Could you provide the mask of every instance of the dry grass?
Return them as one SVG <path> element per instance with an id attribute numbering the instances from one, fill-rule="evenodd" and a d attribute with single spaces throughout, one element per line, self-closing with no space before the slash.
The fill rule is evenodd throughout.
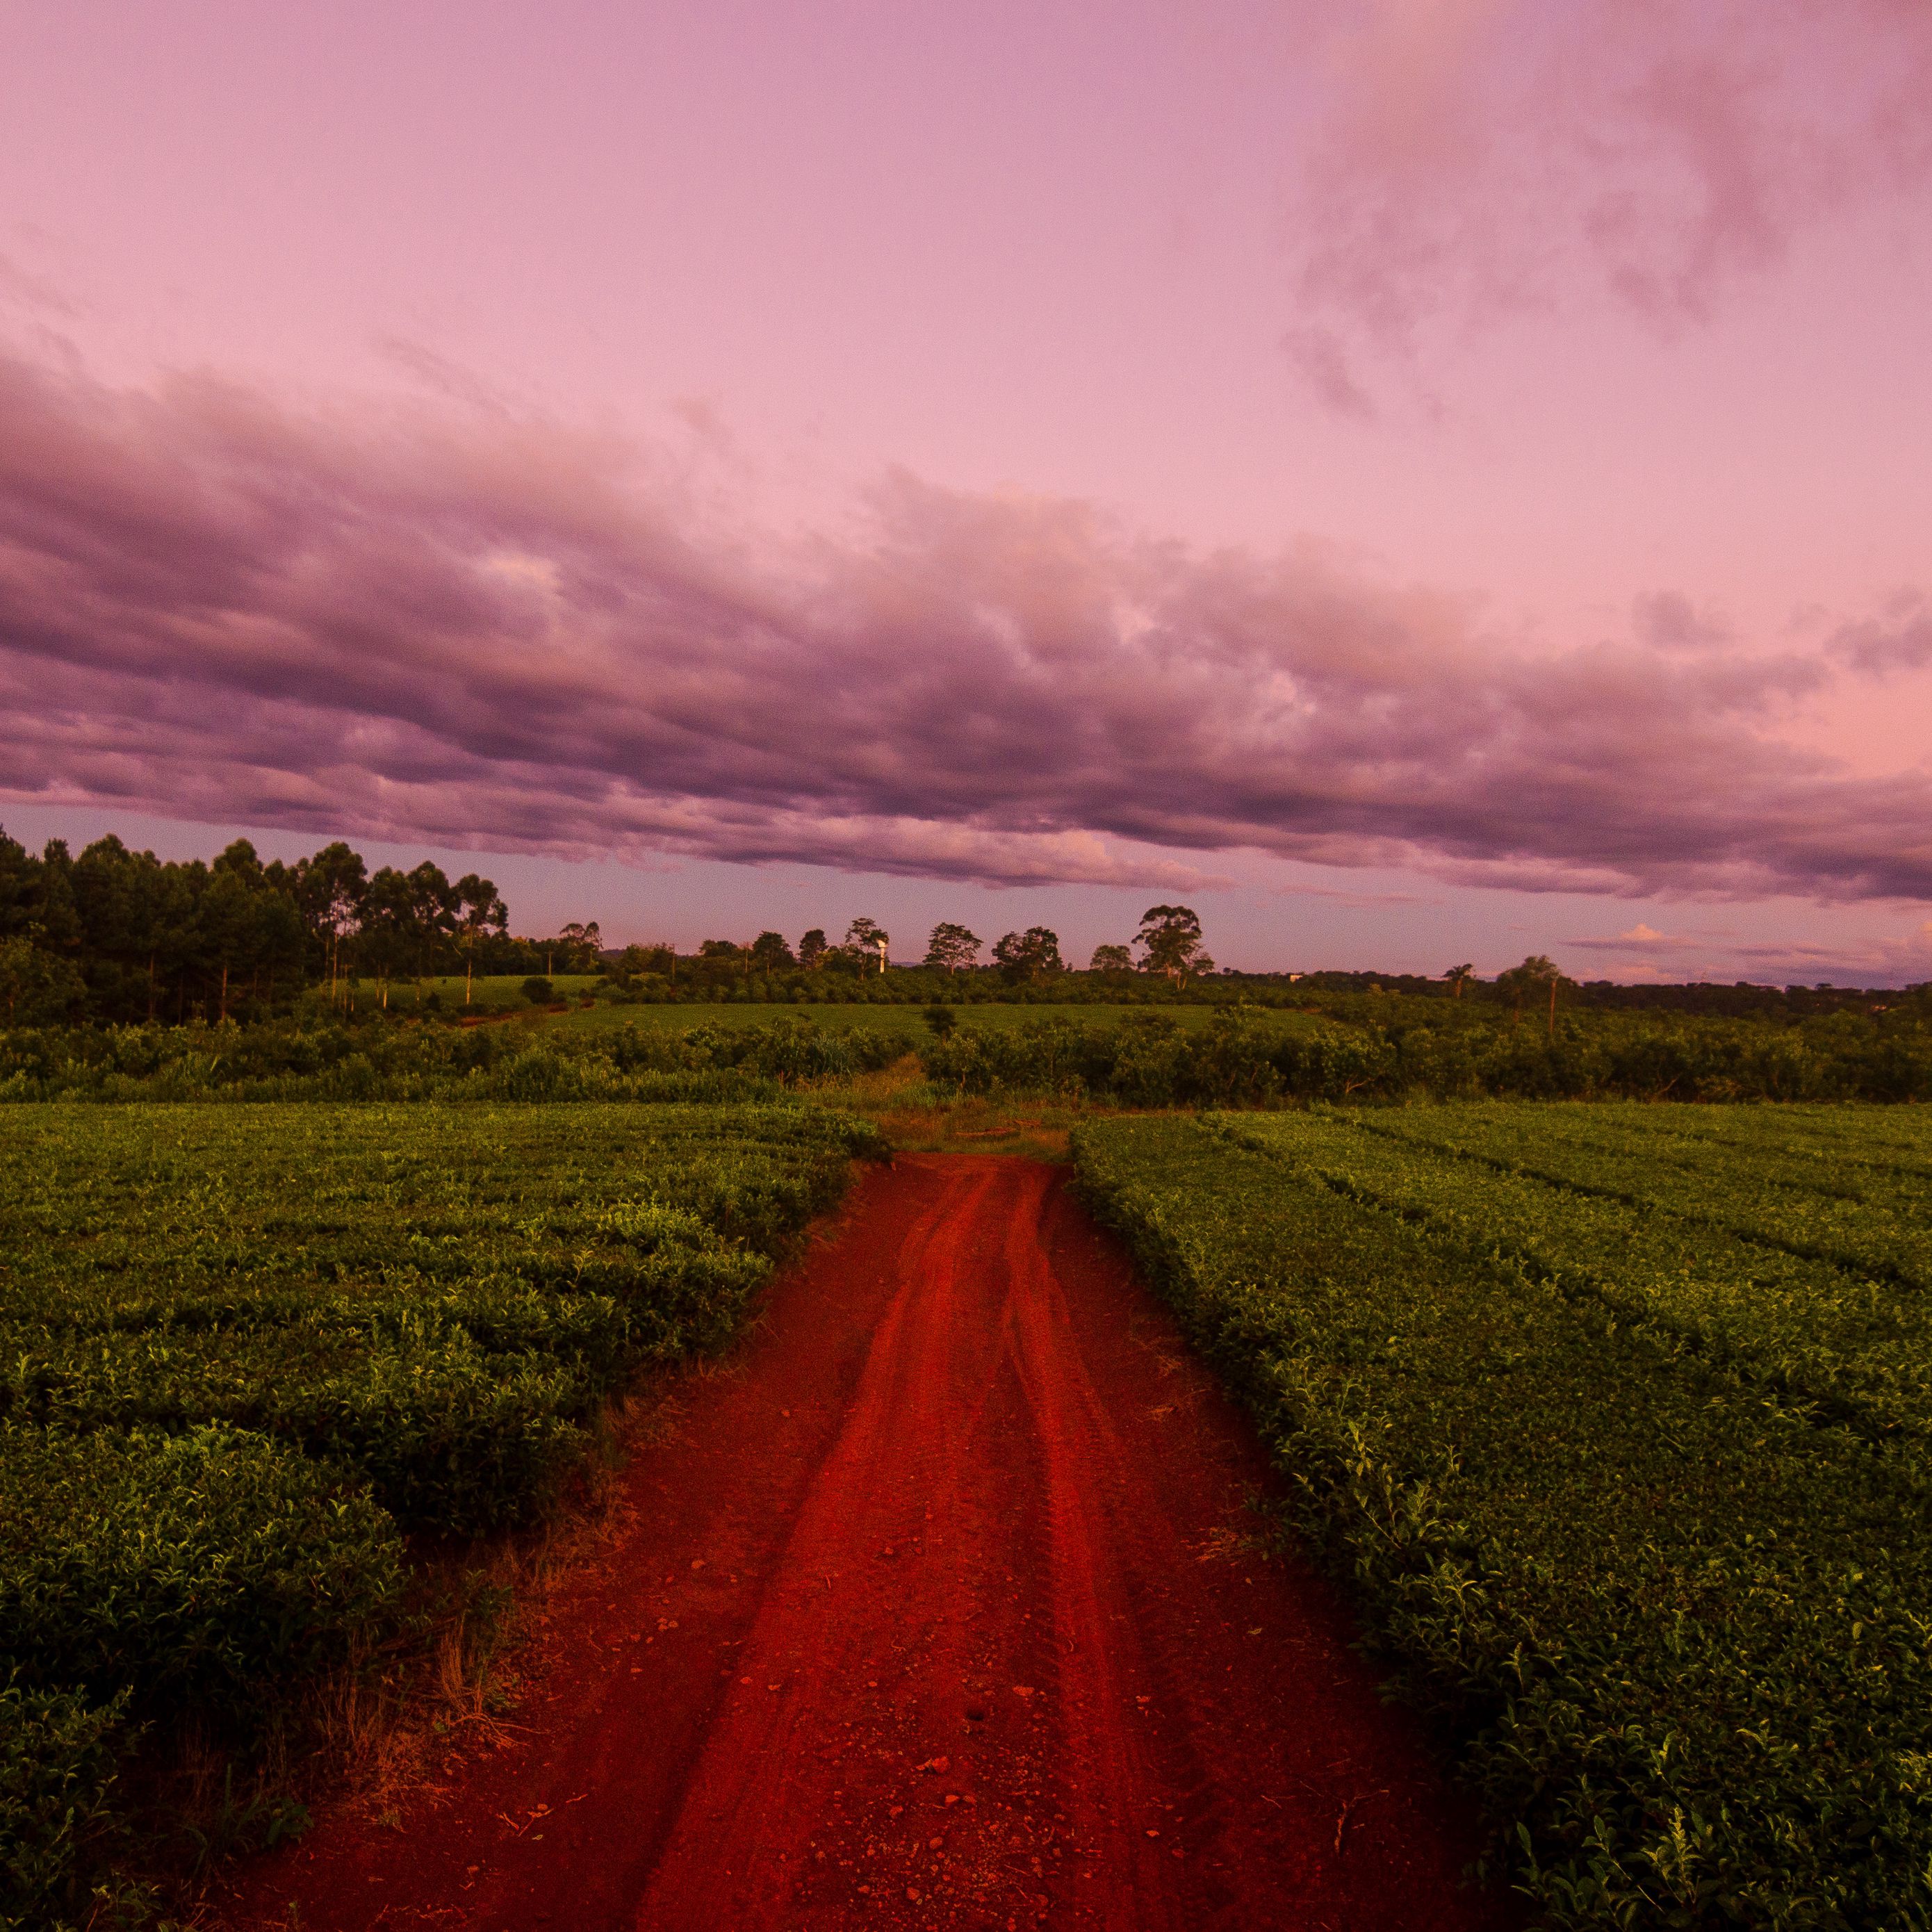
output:
<path id="1" fill-rule="evenodd" d="M 926 1081 L 916 1057 L 908 1054 L 883 1070 L 842 1081 L 826 1089 L 820 1096 L 874 1122 L 898 1151 L 1003 1153 L 1060 1162 L 1069 1158 L 1068 1137 L 1073 1124 L 1086 1114 L 1109 1111 L 1071 1102 L 1020 1102 L 936 1092 Z"/>

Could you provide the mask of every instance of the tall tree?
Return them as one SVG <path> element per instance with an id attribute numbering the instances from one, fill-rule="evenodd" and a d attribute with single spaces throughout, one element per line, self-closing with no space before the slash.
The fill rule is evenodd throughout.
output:
<path id="1" fill-rule="evenodd" d="M 472 1004 L 475 959 L 477 948 L 490 934 L 500 937 L 507 932 L 508 914 L 506 904 L 493 882 L 472 872 L 459 879 L 452 889 L 455 915 L 454 939 L 465 962 L 465 1007 Z"/>
<path id="2" fill-rule="evenodd" d="M 1514 1013 L 1520 1018 L 1522 1006 L 1546 998 L 1548 1034 L 1553 1040 L 1558 988 L 1563 982 L 1560 970 L 1546 956 L 1532 955 L 1520 964 L 1498 975 L 1496 984 L 1508 994 Z"/>
<path id="3" fill-rule="evenodd" d="M 750 950 L 752 961 L 759 970 L 769 974 L 788 969 L 796 963 L 790 950 L 782 934 L 775 931 L 768 930 L 760 932 L 753 941 Z"/>
<path id="4" fill-rule="evenodd" d="M 798 961 L 800 966 L 808 970 L 816 970 L 820 966 L 828 949 L 827 936 L 822 928 L 811 928 L 802 934 L 798 948 Z"/>
<path id="5" fill-rule="evenodd" d="M 0 830 L 0 937 L 25 933 L 29 926 L 39 924 L 38 908 L 40 896 L 40 862 L 22 844 Z"/>
<path id="6" fill-rule="evenodd" d="M 386 1010 L 392 980 L 418 976 L 434 960 L 439 940 L 448 936 L 454 916 L 448 881 L 436 868 L 426 862 L 408 874 L 392 867 L 382 867 L 370 878 L 362 897 L 356 948 L 358 963 L 371 971 L 380 982 L 380 1004 Z"/>
<path id="7" fill-rule="evenodd" d="M 71 958 L 84 950 L 85 932 L 73 890 L 74 861 L 65 840 L 52 838 L 44 845 L 38 875 L 38 904 L 32 918 L 38 928 L 35 943 L 44 949 Z"/>
<path id="8" fill-rule="evenodd" d="M 553 956 L 561 962 L 564 970 L 581 973 L 595 970 L 603 947 L 600 924 L 594 921 L 587 922 L 572 922 L 564 926 L 548 948 Z"/>
<path id="9" fill-rule="evenodd" d="M 1453 966 L 1445 970 L 1444 977 L 1451 987 L 1453 998 L 1460 999 L 1465 985 L 1474 978 L 1474 970 L 1472 963 L 1466 962 Z"/>
<path id="10" fill-rule="evenodd" d="M 866 955 L 877 952 L 879 971 L 883 974 L 886 967 L 890 935 L 874 920 L 863 916 L 854 919 L 848 927 L 844 944 L 856 952 L 862 962 Z"/>
<path id="11" fill-rule="evenodd" d="M 1096 947 L 1090 960 L 1089 970 L 1102 973 L 1124 973 L 1132 970 L 1133 964 L 1129 947 L 1122 944 L 1105 944 Z"/>
<path id="12" fill-rule="evenodd" d="M 329 986 L 332 999 L 343 967 L 343 946 L 359 929 L 362 906 L 369 881 L 365 861 L 345 842 L 338 841 L 298 862 L 295 868 L 296 902 L 322 952 L 322 969 Z"/>
<path id="13" fill-rule="evenodd" d="M 272 987 L 278 968 L 290 976 L 300 971 L 304 936 L 297 908 L 272 884 L 250 842 L 242 838 L 232 842 L 208 868 L 198 911 L 202 954 L 219 1020 L 226 1022 L 242 982 L 250 996 L 259 996 L 265 978 Z"/>
<path id="14" fill-rule="evenodd" d="M 1151 907 L 1144 915 L 1134 944 L 1142 949 L 1142 966 L 1147 971 L 1163 973 L 1178 985 L 1190 977 L 1212 971 L 1214 962 L 1204 950 L 1200 920 L 1192 909 L 1174 904 Z"/>
<path id="15" fill-rule="evenodd" d="M 154 1018 L 164 962 L 171 975 L 178 964 L 182 904 L 178 880 L 149 852 L 132 853 L 111 833 L 88 844 L 76 860 L 71 882 L 87 940 L 82 968 L 88 984 L 91 1010 L 100 1018 L 123 1020 Z"/>
<path id="16" fill-rule="evenodd" d="M 1036 926 L 1022 932 L 1005 934 L 994 947 L 994 958 L 1010 983 L 1032 981 L 1064 968 L 1057 934 L 1043 926 Z"/>
<path id="17" fill-rule="evenodd" d="M 932 928 L 924 964 L 952 972 L 973 966 L 982 944 L 978 937 L 960 924 L 942 922 Z"/>

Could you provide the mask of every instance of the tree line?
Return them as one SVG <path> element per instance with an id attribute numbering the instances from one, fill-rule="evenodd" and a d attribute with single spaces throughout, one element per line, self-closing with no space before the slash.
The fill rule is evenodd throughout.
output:
<path id="1" fill-rule="evenodd" d="M 386 1004 L 391 982 L 444 973 L 487 974 L 596 970 L 602 943 L 596 924 L 571 925 L 550 939 L 512 938 L 504 900 L 491 880 L 472 873 L 452 880 L 435 864 L 376 868 L 340 841 L 295 862 L 262 862 L 248 840 L 235 840 L 213 860 L 164 861 L 108 835 L 73 855 L 64 840 L 51 840 L 38 856 L 0 830 L 0 1023 L 34 1024 L 80 1016 L 111 1022 L 218 1021 L 262 1016 L 303 988 L 323 986 L 347 1002 L 358 982 L 370 982 L 376 1004 Z"/>
<path id="2" fill-rule="evenodd" d="M 886 973 L 891 962 L 891 935 L 876 920 L 861 916 L 851 921 L 842 943 L 832 943 L 823 928 L 807 930 L 794 949 L 778 931 L 764 931 L 748 944 L 714 938 L 701 942 L 694 962 L 684 968 L 687 978 L 722 969 L 768 976 L 798 972 Z M 932 929 L 920 965 L 948 974 L 994 970 L 1009 984 L 1038 983 L 1069 969 L 1056 932 L 1042 925 L 1007 933 L 994 943 L 986 960 L 986 943 L 962 924 L 941 921 Z M 1106 944 L 1095 949 L 1088 970 L 1105 975 L 1143 970 L 1182 983 L 1214 971 L 1214 962 L 1205 951 L 1199 916 L 1186 907 L 1160 905 L 1149 908 L 1131 945 Z M 662 944 L 626 947 L 613 969 L 617 976 L 634 978 L 649 974 L 675 980 L 680 968 L 674 948 Z"/>
<path id="3" fill-rule="evenodd" d="M 554 973 L 604 972 L 620 986 L 650 976 L 694 990 L 739 979 L 808 973 L 884 974 L 890 963 L 891 935 L 875 920 L 855 918 L 837 944 L 815 927 L 794 948 L 773 930 L 746 944 L 713 938 L 682 960 L 673 946 L 630 946 L 611 962 L 596 922 L 572 922 L 547 938 L 512 936 L 506 901 L 492 880 L 472 872 L 452 880 L 435 863 L 374 868 L 348 844 L 338 840 L 293 862 L 262 860 L 249 840 L 236 839 L 212 860 L 164 861 L 109 834 L 74 854 L 58 838 L 36 854 L 0 829 L 0 1024 L 41 1024 L 82 1018 L 111 1023 L 218 1022 L 266 1017 L 305 989 L 321 987 L 344 1006 L 387 1006 L 392 985 L 439 975 L 527 975 L 538 986 Z M 1009 986 L 1036 985 L 1067 969 L 1056 933 L 1041 925 L 1004 934 L 990 947 L 962 924 L 944 921 L 933 928 L 922 964 L 949 975 L 989 970 Z M 1191 908 L 1150 908 L 1132 944 L 1099 947 L 1090 970 L 1107 976 L 1141 969 L 1180 984 L 1214 970 Z"/>
<path id="4" fill-rule="evenodd" d="M 874 919 L 855 918 L 838 942 L 814 927 L 794 945 L 771 929 L 746 942 L 710 938 L 692 956 L 665 944 L 606 952 L 597 922 L 571 922 L 548 937 L 513 936 L 504 898 L 490 880 L 472 872 L 452 880 L 434 863 L 376 868 L 339 840 L 291 863 L 262 860 L 247 839 L 233 841 L 214 860 L 162 861 L 109 835 L 74 854 L 58 838 L 36 855 L 0 830 L 0 1025 L 248 1021 L 286 1010 L 297 994 L 320 987 L 346 1012 L 388 1006 L 392 985 L 440 975 L 525 976 L 531 998 L 549 1000 L 550 974 L 604 972 L 605 992 L 616 998 L 982 998 L 1143 1003 L 1151 998 L 1222 998 L 1315 1008 L 1364 994 L 1423 995 L 1506 1008 L 1553 1038 L 1560 1011 L 1574 1006 L 1653 1008 L 1787 1020 L 1840 1009 L 1880 1012 L 1900 997 L 1844 988 L 1577 985 L 1539 954 L 1485 982 L 1465 962 L 1436 977 L 1355 973 L 1216 974 L 1196 911 L 1182 904 L 1149 907 L 1130 941 L 1096 946 L 1084 974 L 1064 957 L 1058 934 L 1042 924 L 1006 932 L 990 945 L 962 923 L 938 922 L 916 963 L 892 960 L 891 934 Z M 884 974 L 909 962 L 923 971 Z"/>

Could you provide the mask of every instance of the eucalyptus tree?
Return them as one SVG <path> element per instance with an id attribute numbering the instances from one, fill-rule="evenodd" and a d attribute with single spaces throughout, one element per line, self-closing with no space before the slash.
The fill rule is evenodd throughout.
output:
<path id="1" fill-rule="evenodd" d="M 1064 970 L 1057 934 L 1043 926 L 1034 926 L 1022 932 L 1010 932 L 997 942 L 993 950 L 994 959 L 1010 983 L 1036 980 L 1045 975 Z"/>
<path id="2" fill-rule="evenodd" d="M 1175 905 L 1156 905 L 1144 913 L 1134 944 L 1142 950 L 1142 966 L 1147 971 L 1162 973 L 1178 984 L 1192 976 L 1212 972 L 1214 963 L 1204 951 L 1200 918 L 1190 908 Z"/>
<path id="3" fill-rule="evenodd" d="M 923 964 L 952 973 L 974 966 L 982 946 L 982 940 L 962 925 L 944 921 L 935 926 L 929 936 L 928 947 Z"/>

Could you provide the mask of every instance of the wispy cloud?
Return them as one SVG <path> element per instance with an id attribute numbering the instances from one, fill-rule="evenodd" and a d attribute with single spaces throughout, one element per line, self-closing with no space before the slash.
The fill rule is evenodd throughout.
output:
<path id="1" fill-rule="evenodd" d="M 1932 9 L 1912 0 L 1581 0 L 1557 8 L 1528 0 L 1354 0 L 1332 9 L 1328 109 L 1299 184 L 1293 225 L 1298 317 L 1283 341 L 1317 395 L 1352 416 L 1374 410 L 1370 374 L 1406 364 L 1432 326 L 1457 329 L 1599 294 L 1665 332 L 1706 322 L 1732 292 L 1778 264 L 1799 234 L 1848 208 L 1882 198 L 1932 173 L 1932 125 L 1923 108 L 1932 81 Z"/>
<path id="2" fill-rule="evenodd" d="M 1826 648 L 1833 657 L 1860 671 L 1876 674 L 1922 668 L 1932 664 L 1932 602 L 1916 589 L 1899 592 L 1880 615 L 1840 626 L 1828 638 Z"/>
<path id="3" fill-rule="evenodd" d="M 1217 854 L 1246 848 L 1323 866 L 1419 866 L 1454 880 L 1548 890 L 1932 898 L 1932 784 L 1924 775 L 1856 778 L 1770 735 L 1777 706 L 1828 675 L 1815 659 L 1698 647 L 1660 632 L 1539 655 L 1488 639 L 1466 600 L 1370 579 L 1313 544 L 1268 557 L 1156 542 L 1077 502 L 952 493 L 902 474 L 882 482 L 848 538 L 784 544 L 694 521 L 636 451 L 516 415 L 406 416 L 371 430 L 202 377 L 126 392 L 18 361 L 0 362 L 0 792 L 94 800 L 201 819 L 560 853 L 663 851 L 1005 882 L 1204 883 Z"/>
<path id="4" fill-rule="evenodd" d="M 1562 943 L 1566 952 L 1596 954 L 1612 962 L 1607 969 L 1619 979 L 1702 977 L 1732 978 L 1744 973 L 1785 983 L 1824 976 L 1838 982 L 1880 986 L 1932 976 L 1932 920 L 1898 936 L 1835 944 L 1803 940 L 1745 940 L 1727 929 L 1707 928 L 1666 933 L 1642 922 L 1617 935 L 1573 938 Z"/>

